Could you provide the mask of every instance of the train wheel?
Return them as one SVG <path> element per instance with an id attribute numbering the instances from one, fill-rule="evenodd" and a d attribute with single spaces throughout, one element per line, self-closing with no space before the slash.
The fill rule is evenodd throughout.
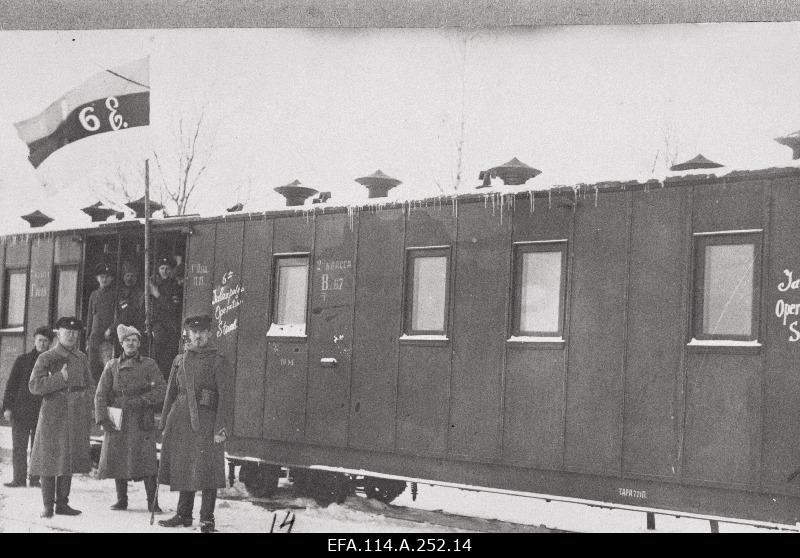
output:
<path id="1" fill-rule="evenodd" d="M 367 497 L 375 499 L 388 504 L 390 503 L 404 492 L 406 488 L 406 482 L 397 480 L 372 477 L 364 477 L 364 490 Z"/>
<path id="2" fill-rule="evenodd" d="M 343 503 L 352 492 L 352 487 L 349 477 L 342 474 L 325 471 L 299 469 L 292 472 L 296 490 L 299 495 L 309 496 L 316 500 L 318 504 L 324 507 L 332 503 Z"/>
<path id="3" fill-rule="evenodd" d="M 240 469 L 239 478 L 244 484 L 249 494 L 254 497 L 262 498 L 271 497 L 277 488 L 281 472 L 281 468 L 278 466 L 248 462 L 243 464 Z"/>

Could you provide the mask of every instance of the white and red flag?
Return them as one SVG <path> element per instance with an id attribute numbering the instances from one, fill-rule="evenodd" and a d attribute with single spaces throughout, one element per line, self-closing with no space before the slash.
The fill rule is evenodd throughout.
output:
<path id="1" fill-rule="evenodd" d="M 54 102 L 38 115 L 15 124 L 19 136 L 29 147 L 29 160 L 36 168 L 50 155 L 61 147 L 89 136 L 102 133 L 149 125 L 150 88 L 149 71 L 149 57 L 98 73 Z"/>

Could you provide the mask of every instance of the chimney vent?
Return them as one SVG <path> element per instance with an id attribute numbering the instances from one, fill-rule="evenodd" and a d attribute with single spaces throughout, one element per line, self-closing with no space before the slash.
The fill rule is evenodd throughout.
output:
<path id="1" fill-rule="evenodd" d="M 483 181 L 482 185 L 476 188 L 482 188 L 491 186 L 491 177 L 498 177 L 503 181 L 504 185 L 524 185 L 526 181 L 539 175 L 541 171 L 530 166 L 520 161 L 515 157 L 508 162 L 479 173 L 479 179 Z"/>
<path id="2" fill-rule="evenodd" d="M 700 169 L 718 168 L 724 166 L 705 158 L 702 154 L 698 154 L 696 157 L 682 163 L 676 164 L 670 167 L 670 171 L 680 171 Z"/>
<path id="3" fill-rule="evenodd" d="M 286 185 L 274 188 L 274 191 L 285 197 L 287 207 L 304 205 L 306 199 L 319 192 L 316 190 L 302 185 L 296 178 L 294 181 Z"/>
<path id="4" fill-rule="evenodd" d="M 36 228 L 41 227 L 53 221 L 52 218 L 44 214 L 41 211 L 37 210 L 29 214 L 21 216 L 22 219 L 28 222 L 31 228 Z"/>
<path id="5" fill-rule="evenodd" d="M 376 170 L 372 175 L 356 178 L 355 181 L 365 186 L 369 192 L 368 198 L 378 198 L 387 197 L 389 191 L 403 182 L 399 180 L 388 176 L 380 170 Z"/>
<path id="6" fill-rule="evenodd" d="M 793 152 L 793 159 L 800 159 L 800 130 L 786 136 L 775 138 L 775 141 L 781 144 L 791 148 Z"/>
<path id="7" fill-rule="evenodd" d="M 105 206 L 99 201 L 80 210 L 91 217 L 91 221 L 94 222 L 106 221 L 111 215 L 115 214 L 115 210 Z"/>
<path id="8" fill-rule="evenodd" d="M 145 199 L 143 195 L 140 199 L 130 202 L 124 205 L 134 210 L 136 218 L 145 218 Z M 154 211 L 163 209 L 162 205 L 152 200 L 149 201 L 150 217 Z"/>

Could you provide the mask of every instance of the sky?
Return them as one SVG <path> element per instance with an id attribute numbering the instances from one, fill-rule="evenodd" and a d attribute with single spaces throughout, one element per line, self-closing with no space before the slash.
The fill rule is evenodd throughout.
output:
<path id="1" fill-rule="evenodd" d="M 516 157 L 543 172 L 521 189 L 615 180 L 664 178 L 670 165 L 701 154 L 726 166 L 718 174 L 733 170 L 794 166 L 790 149 L 773 141 L 800 128 L 800 69 L 800 30 L 797 23 L 726 23 L 640 26 L 573 26 L 471 30 L 443 29 L 199 29 L 0 32 L 0 191 L 6 201 L 2 219 L 48 205 L 91 204 L 114 183 L 124 182 L 131 192 L 141 196 L 143 160 L 157 150 L 165 171 L 152 167 L 154 199 L 161 179 L 175 181 L 176 133 L 179 121 L 189 125 L 203 113 L 201 145 L 208 150 L 207 167 L 188 210 L 217 215 L 238 201 L 253 210 L 282 207 L 283 199 L 271 190 L 297 179 L 306 186 L 332 192 L 334 204 L 366 201 L 366 190 L 353 180 L 379 169 L 403 182 L 390 196 L 410 198 L 469 191 L 479 184 L 478 172 Z M 89 137 L 58 150 L 35 171 L 27 160 L 27 147 L 17 136 L 13 123 L 30 117 L 95 73 L 147 55 L 151 61 L 151 126 Z"/>

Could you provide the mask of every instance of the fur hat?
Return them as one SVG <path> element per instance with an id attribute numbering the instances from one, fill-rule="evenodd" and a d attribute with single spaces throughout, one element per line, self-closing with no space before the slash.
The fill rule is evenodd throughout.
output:
<path id="1" fill-rule="evenodd" d="M 123 324 L 119 324 L 117 328 L 117 335 L 120 343 L 122 343 L 127 336 L 133 335 L 137 335 L 141 342 L 141 334 L 138 329 L 132 326 L 127 326 Z"/>

